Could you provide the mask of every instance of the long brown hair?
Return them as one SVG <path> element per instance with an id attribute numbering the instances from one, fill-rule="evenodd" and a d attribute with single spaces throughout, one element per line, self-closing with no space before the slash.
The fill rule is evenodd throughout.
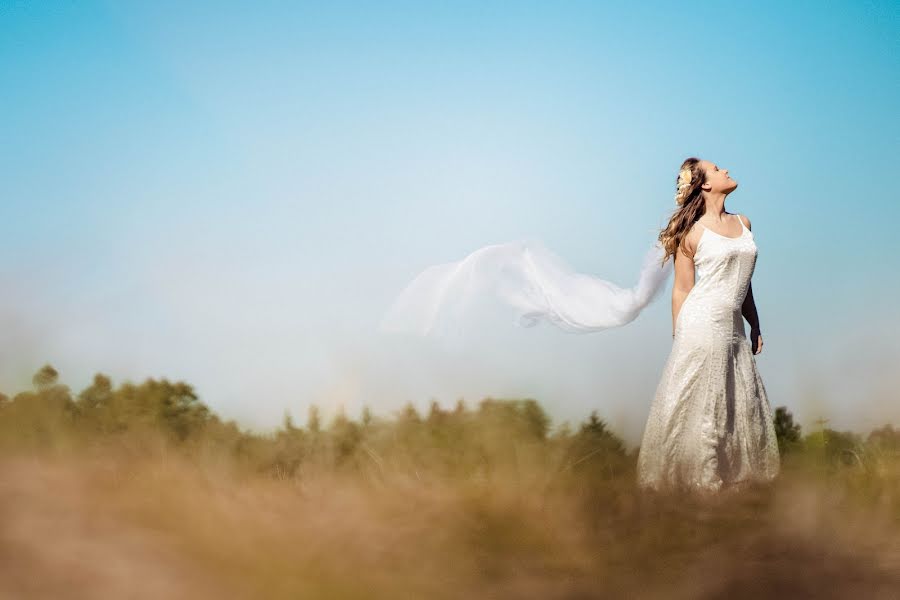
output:
<path id="1" fill-rule="evenodd" d="M 676 201 L 679 205 L 671 217 L 666 227 L 660 232 L 658 239 L 665 252 L 660 264 L 664 265 L 669 256 L 674 256 L 688 232 L 696 221 L 705 213 L 705 203 L 703 199 L 701 186 L 706 180 L 706 172 L 699 166 L 700 158 L 691 157 L 684 160 L 679 171 L 679 177 L 683 170 L 690 169 L 691 176 L 690 183 L 676 193 Z M 676 178 L 676 186 L 681 182 Z"/>

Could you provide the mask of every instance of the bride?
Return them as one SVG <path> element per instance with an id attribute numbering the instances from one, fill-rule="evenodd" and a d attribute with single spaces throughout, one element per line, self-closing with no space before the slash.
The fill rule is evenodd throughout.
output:
<path id="1" fill-rule="evenodd" d="M 524 240 L 483 247 L 462 260 L 431 266 L 414 279 L 399 295 L 379 325 L 383 332 L 404 332 L 444 339 L 456 336 L 480 300 L 491 298 L 512 309 L 517 324 L 528 328 L 544 321 L 571 333 L 588 333 L 629 324 L 659 294 L 671 271 L 675 273 L 672 296 L 673 344 L 653 398 L 638 457 L 638 483 L 641 488 L 715 491 L 755 481 L 770 481 L 779 473 L 779 456 L 770 406 L 755 362 L 763 344 L 751 284 L 757 253 L 748 217 L 724 212 L 725 197 L 738 186 L 725 170 L 710 162 L 691 157 L 683 162 L 677 179 L 676 210 L 644 259 L 636 286 L 625 289 L 598 277 L 578 272 L 536 240 Z M 744 318 L 750 325 L 750 340 L 745 333 Z"/>
<path id="2" fill-rule="evenodd" d="M 638 458 L 638 483 L 645 488 L 673 487 L 717 491 L 722 487 L 772 479 L 779 473 L 779 456 L 771 409 L 754 357 L 762 351 L 763 343 L 751 283 L 758 253 L 748 217 L 724 212 L 725 197 L 739 185 L 722 169 L 712 162 L 691 158 L 682 163 L 675 200 L 679 207 L 659 237 L 666 258 L 674 254 L 674 281 L 672 299 L 674 341 L 650 409 Z M 746 337 L 744 319 L 750 324 L 750 339 Z"/>

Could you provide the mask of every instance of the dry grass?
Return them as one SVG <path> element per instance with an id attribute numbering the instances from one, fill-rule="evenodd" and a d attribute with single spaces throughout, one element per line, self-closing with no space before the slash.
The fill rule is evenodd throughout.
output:
<path id="1" fill-rule="evenodd" d="M 610 597 L 699 598 L 817 597 L 896 598 L 900 585 L 900 461 L 880 461 L 872 468 L 815 469 L 801 458 L 786 461 L 782 475 L 773 486 L 730 493 L 709 500 L 642 495 L 635 490 L 631 473 L 608 479 L 555 471 L 542 465 L 498 468 L 478 476 L 431 476 L 427 471 L 377 466 L 345 473 L 311 466 L 283 479 L 251 472 L 212 457 L 194 457 L 160 446 L 152 452 L 128 453 L 98 447 L 93 450 L 10 452 L 0 460 L 0 596 L 14 598 L 603 598 Z"/>

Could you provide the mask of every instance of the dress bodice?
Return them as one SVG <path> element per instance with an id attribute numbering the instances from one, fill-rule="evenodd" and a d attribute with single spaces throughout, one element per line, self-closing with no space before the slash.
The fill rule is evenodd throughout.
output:
<path id="1" fill-rule="evenodd" d="M 719 234 L 700 224 L 703 229 L 694 254 L 694 259 L 696 281 L 682 305 L 677 318 L 676 332 L 683 321 L 708 320 L 717 325 L 716 330 L 728 336 L 744 337 L 744 327 L 741 308 L 749 288 L 758 253 L 752 232 L 745 226 L 739 216 L 735 215 L 741 223 L 742 235 L 733 238 Z"/>

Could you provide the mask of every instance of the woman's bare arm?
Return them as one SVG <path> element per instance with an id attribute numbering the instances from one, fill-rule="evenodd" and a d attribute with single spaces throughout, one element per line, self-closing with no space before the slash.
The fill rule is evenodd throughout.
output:
<path id="1" fill-rule="evenodd" d="M 754 354 L 760 354 L 762 347 L 762 340 L 760 328 L 759 318 L 753 295 L 752 282 L 748 285 L 748 290 L 741 309 L 743 317 L 747 320 L 750 325 L 750 333 L 751 347 Z M 750 219 L 743 215 L 747 228 L 750 229 Z"/>
<path id="2" fill-rule="evenodd" d="M 752 285 L 752 281 L 749 285 L 747 294 L 742 305 L 742 314 L 751 326 L 751 332 L 759 332 L 760 328 L 757 310 L 753 296 Z"/>
<path id="3" fill-rule="evenodd" d="M 763 343 L 760 328 L 757 310 L 753 296 L 752 287 L 752 282 L 748 288 L 747 294 L 742 305 L 742 314 L 750 325 L 750 333 L 751 347 L 754 354 L 760 354 Z"/>
<path id="4" fill-rule="evenodd" d="M 695 268 L 693 260 L 693 255 L 696 249 L 696 235 L 692 229 L 683 239 L 680 247 L 676 250 L 674 268 L 674 281 L 672 294 L 673 338 L 675 334 L 675 327 L 682 305 L 695 283 Z"/>

